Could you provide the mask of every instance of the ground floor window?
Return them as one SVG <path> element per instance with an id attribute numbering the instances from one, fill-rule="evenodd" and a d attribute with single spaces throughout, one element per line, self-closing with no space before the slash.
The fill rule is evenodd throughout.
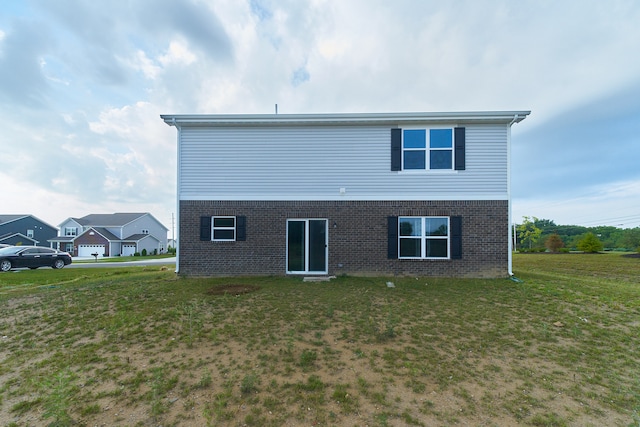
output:
<path id="1" fill-rule="evenodd" d="M 399 217 L 398 221 L 399 249 L 399 258 L 422 258 L 426 259 L 435 258 L 441 258 L 448 259 L 450 256 L 449 221 L 449 217 Z"/>
<path id="2" fill-rule="evenodd" d="M 236 227 L 236 218 L 233 216 L 213 216 L 212 219 L 212 231 L 213 241 L 235 241 Z"/>
<path id="3" fill-rule="evenodd" d="M 246 241 L 246 216 L 223 216 L 215 215 L 213 216 L 200 216 L 200 241 L 227 241 L 231 242 L 236 241 Z"/>

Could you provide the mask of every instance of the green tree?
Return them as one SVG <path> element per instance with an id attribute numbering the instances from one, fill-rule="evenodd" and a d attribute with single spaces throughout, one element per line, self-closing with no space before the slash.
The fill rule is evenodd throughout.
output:
<path id="1" fill-rule="evenodd" d="M 540 220 L 533 216 L 531 220 L 528 216 L 523 216 L 523 223 L 517 226 L 516 230 L 521 243 L 521 247 L 528 242 L 529 249 L 531 249 L 533 244 L 541 237 L 542 230 L 535 225 L 535 223 Z"/>
<path id="2" fill-rule="evenodd" d="M 623 231 L 623 235 L 620 242 L 621 246 L 628 249 L 638 248 L 640 251 L 640 226 L 632 229 L 627 229 Z"/>
<path id="3" fill-rule="evenodd" d="M 552 234 L 546 239 L 545 243 L 545 247 L 551 252 L 558 252 L 563 246 L 564 248 L 564 243 L 563 241 L 558 234 Z"/>
<path id="4" fill-rule="evenodd" d="M 594 234 L 589 232 L 577 243 L 578 250 L 589 253 L 596 253 L 603 250 L 603 245 L 601 241 Z"/>

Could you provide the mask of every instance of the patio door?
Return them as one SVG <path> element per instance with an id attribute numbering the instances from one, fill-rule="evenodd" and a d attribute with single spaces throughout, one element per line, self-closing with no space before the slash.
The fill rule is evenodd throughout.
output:
<path id="1" fill-rule="evenodd" d="M 314 274 L 327 274 L 328 244 L 327 238 L 328 234 L 326 219 L 292 219 L 287 221 L 287 273 L 296 274 L 301 274 L 305 273 Z"/>

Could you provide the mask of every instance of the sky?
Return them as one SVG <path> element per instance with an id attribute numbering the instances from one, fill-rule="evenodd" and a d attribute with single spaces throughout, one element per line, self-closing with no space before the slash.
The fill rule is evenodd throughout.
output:
<path id="1" fill-rule="evenodd" d="M 512 218 L 517 223 L 525 216 L 554 220 L 556 224 L 611 225 L 623 228 L 640 227 L 640 28 L 640 2 L 633 0 L 393 0 L 114 0 L 107 3 L 84 0 L 0 0 L 0 214 L 31 214 L 56 227 L 68 217 L 81 217 L 92 213 L 149 212 L 171 230 L 176 210 L 176 129 L 162 122 L 159 114 L 240 114 L 273 113 L 277 103 L 279 113 L 424 112 L 531 110 L 531 115 L 512 128 Z"/>

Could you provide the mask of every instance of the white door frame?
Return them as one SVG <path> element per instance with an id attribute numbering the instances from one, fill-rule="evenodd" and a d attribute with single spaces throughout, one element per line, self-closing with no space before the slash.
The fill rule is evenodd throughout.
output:
<path id="1" fill-rule="evenodd" d="M 328 236 L 328 219 L 324 218 L 292 218 L 287 219 L 286 232 L 286 274 L 328 274 L 328 251 L 329 247 Z M 289 224 L 293 222 L 304 222 L 304 247 L 305 251 L 304 258 L 304 270 L 299 271 L 295 270 L 289 270 Z M 322 271 L 314 270 L 310 270 L 310 257 L 311 253 L 310 246 L 310 221 L 324 221 L 324 267 Z"/>

